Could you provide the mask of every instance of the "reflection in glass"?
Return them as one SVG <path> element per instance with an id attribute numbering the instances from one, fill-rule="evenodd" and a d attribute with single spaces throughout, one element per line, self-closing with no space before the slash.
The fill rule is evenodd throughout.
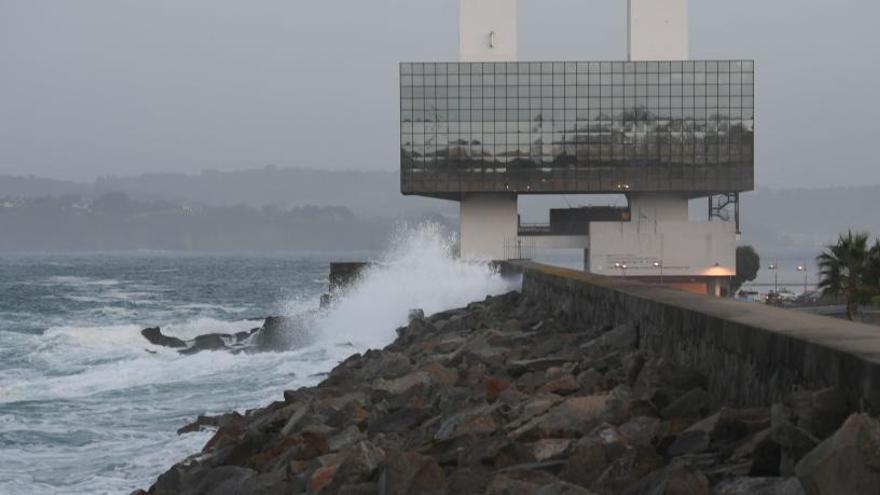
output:
<path id="1" fill-rule="evenodd" d="M 404 192 L 445 194 L 482 187 L 487 190 L 573 191 L 608 191 L 626 183 L 628 190 L 685 191 L 730 191 L 751 189 L 753 180 L 754 63 L 750 61 L 675 61 L 671 62 L 468 63 L 404 63 L 400 65 L 401 159 Z M 503 173 L 497 184 L 477 186 L 473 174 Z"/>

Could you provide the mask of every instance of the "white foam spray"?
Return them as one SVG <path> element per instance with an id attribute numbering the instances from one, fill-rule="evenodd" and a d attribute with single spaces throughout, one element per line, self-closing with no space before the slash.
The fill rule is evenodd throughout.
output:
<path id="1" fill-rule="evenodd" d="M 353 342 L 358 346 L 385 346 L 395 338 L 394 330 L 407 323 L 409 309 L 421 309 L 428 315 L 440 311 L 463 306 L 470 302 L 519 288 L 521 281 L 502 277 L 489 263 L 464 261 L 453 256 L 456 236 L 437 223 L 423 223 L 413 227 L 402 225 L 392 239 L 390 249 L 363 273 L 357 282 L 346 291 L 332 309 L 316 323 L 321 340 L 334 343 Z"/>

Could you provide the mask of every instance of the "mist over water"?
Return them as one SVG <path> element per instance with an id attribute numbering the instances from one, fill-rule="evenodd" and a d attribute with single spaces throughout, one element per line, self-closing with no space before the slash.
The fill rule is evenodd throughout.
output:
<path id="1" fill-rule="evenodd" d="M 303 349 L 250 355 L 211 351 L 185 357 L 170 349 L 151 346 L 139 333 L 145 326 L 160 325 L 165 333 L 185 338 L 208 332 L 235 332 L 259 326 L 258 318 L 271 314 L 298 314 L 316 309 L 327 284 L 328 262 L 333 259 L 366 259 L 371 253 L 273 255 L 269 256 L 117 255 L 0 257 L 0 493 L 126 493 L 137 487 L 145 487 L 175 462 L 199 451 L 210 436 L 210 431 L 179 436 L 174 432 L 199 414 L 214 414 L 260 406 L 279 399 L 284 389 L 316 384 L 327 371 L 350 354 L 389 344 L 413 307 L 432 313 L 517 288 L 518 281 L 503 280 L 488 264 L 459 262 L 451 256 L 454 238 L 436 225 L 427 224 L 400 230 L 386 252 L 372 256 L 377 263 L 326 312 L 316 313 L 312 324 L 313 344 Z"/>

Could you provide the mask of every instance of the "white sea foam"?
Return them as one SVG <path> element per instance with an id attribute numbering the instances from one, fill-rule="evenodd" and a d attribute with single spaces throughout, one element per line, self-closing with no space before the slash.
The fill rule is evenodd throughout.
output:
<path id="1" fill-rule="evenodd" d="M 456 237 L 437 224 L 427 223 L 414 227 L 402 227 L 395 236 L 388 252 L 362 274 L 359 280 L 347 290 L 339 302 L 318 323 L 321 338 L 326 342 L 354 342 L 369 346 L 384 346 L 394 339 L 395 329 L 406 323 L 409 310 L 419 308 L 428 314 L 465 305 L 470 302 L 518 288 L 519 280 L 504 279 L 487 263 L 462 261 L 452 256 Z"/>

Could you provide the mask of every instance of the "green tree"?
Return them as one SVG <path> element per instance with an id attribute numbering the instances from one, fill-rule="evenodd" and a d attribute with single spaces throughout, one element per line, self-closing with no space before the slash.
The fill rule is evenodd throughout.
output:
<path id="1" fill-rule="evenodd" d="M 744 283 L 755 279 L 760 268 L 760 257 L 752 246 L 749 245 L 745 246 L 737 246 L 736 251 L 736 274 L 731 281 L 731 291 L 735 293 Z"/>
<path id="2" fill-rule="evenodd" d="M 876 239 L 868 254 L 868 263 L 866 283 L 872 293 L 872 301 L 876 304 L 880 304 L 880 239 Z"/>
<path id="3" fill-rule="evenodd" d="M 850 231 L 845 235 L 841 234 L 836 244 L 827 246 L 825 251 L 817 257 L 820 277 L 819 287 L 825 295 L 845 297 L 847 318 L 852 320 L 860 304 L 869 302 L 875 293 L 875 280 L 871 280 L 873 276 L 872 272 L 878 269 L 872 260 L 880 251 L 880 247 L 875 246 L 869 249 L 867 233 Z"/>

